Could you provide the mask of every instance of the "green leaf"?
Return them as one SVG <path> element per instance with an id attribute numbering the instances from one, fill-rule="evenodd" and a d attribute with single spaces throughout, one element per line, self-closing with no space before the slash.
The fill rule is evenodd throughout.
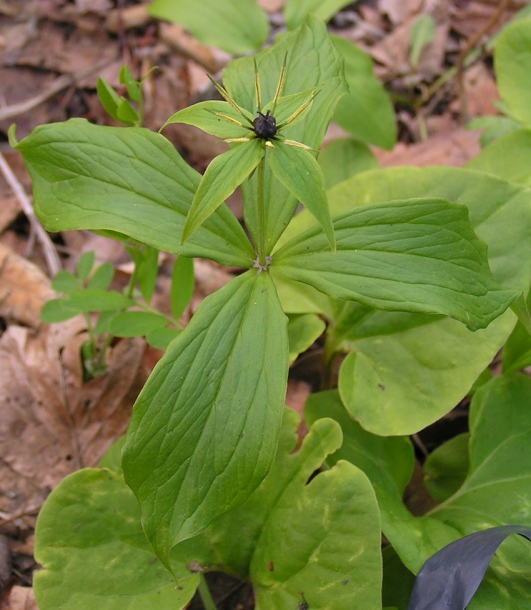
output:
<path id="1" fill-rule="evenodd" d="M 52 289 L 57 292 L 67 293 L 72 290 L 80 287 L 80 284 L 77 278 L 70 272 L 65 270 L 61 270 L 56 274 L 52 280 L 51 285 Z"/>
<path id="2" fill-rule="evenodd" d="M 153 330 L 146 335 L 146 340 L 149 345 L 157 349 L 165 350 L 174 339 L 181 334 L 182 330 L 174 328 L 158 328 Z"/>
<path id="3" fill-rule="evenodd" d="M 266 158 L 275 176 L 310 212 L 320 224 L 325 234 L 331 249 L 335 251 L 336 246 L 332 222 L 324 189 L 324 179 L 317 161 L 308 151 L 279 141 L 274 143 L 273 148 L 268 149 Z"/>
<path id="4" fill-rule="evenodd" d="M 516 317 L 509 311 L 481 332 L 470 332 L 459 322 L 434 316 L 378 311 L 353 303 L 348 304 L 346 313 L 341 314 L 344 303 L 331 308 L 330 299 L 306 285 L 302 285 L 304 300 L 297 298 L 293 281 L 283 280 L 279 290 L 288 312 L 322 312 L 334 323 L 329 328 L 336 351 L 356 351 L 341 368 L 339 381 L 344 401 L 352 415 L 367 429 L 379 434 L 408 434 L 418 431 L 440 418 L 466 396 L 478 377 L 490 363 L 504 344 L 516 324 Z M 488 244 L 489 262 L 496 279 L 506 287 L 514 287 L 528 294 L 531 278 L 531 190 L 476 172 L 452 168 L 395 168 L 365 172 L 333 188 L 328 194 L 331 211 L 338 214 L 373 203 L 403 198 L 436 196 L 467 205 L 475 232 Z M 313 217 L 304 211 L 294 218 L 281 243 L 315 224 Z M 338 315 L 346 321 L 339 325 Z"/>
<path id="5" fill-rule="evenodd" d="M 289 346 L 289 358 L 290 364 L 295 361 L 299 354 L 307 350 L 319 337 L 324 331 L 326 326 L 324 322 L 319 316 L 312 314 L 303 314 L 299 315 L 293 315 L 289 316 L 288 330 Z"/>
<path id="6" fill-rule="evenodd" d="M 143 298 L 146 303 L 150 302 L 155 289 L 158 272 L 158 262 L 159 252 L 157 249 L 141 244 L 136 244 L 132 246 L 126 245 L 126 249 L 134 263 L 135 267 L 135 278 Z"/>
<path id="7" fill-rule="evenodd" d="M 194 291 L 194 272 L 193 259 L 188 258 L 180 255 L 175 261 L 173 267 L 170 294 L 170 304 L 172 316 L 176 321 L 180 318 L 191 299 Z"/>
<path id="8" fill-rule="evenodd" d="M 76 266 L 76 273 L 79 279 L 83 281 L 87 279 L 94 264 L 95 260 L 95 251 L 89 251 L 84 253 L 80 256 Z"/>
<path id="9" fill-rule="evenodd" d="M 503 350 L 502 359 L 503 369 L 504 373 L 516 371 L 523 369 L 531 365 L 531 337 L 523 325 L 519 322 L 515 327 L 508 339 Z"/>
<path id="10" fill-rule="evenodd" d="M 158 556 L 167 564 L 170 550 L 176 543 L 202 531 L 219 515 L 245 501 L 261 482 L 271 465 L 276 451 L 285 394 L 288 363 L 288 349 L 286 323 L 269 273 L 258 274 L 249 271 L 204 300 L 185 329 L 170 346 L 143 389 L 135 405 L 124 450 L 123 467 L 126 481 L 133 490 L 141 505 L 144 529 Z"/>
<path id="11" fill-rule="evenodd" d="M 378 163 L 374 155 L 366 144 L 347 138 L 341 138 L 334 140 L 328 144 L 320 154 L 318 160 L 322 172 L 324 177 L 325 187 L 328 190 L 333 186 L 361 172 L 378 167 Z"/>
<path id="12" fill-rule="evenodd" d="M 155 0 L 149 4 L 148 13 L 160 19 L 180 23 L 204 44 L 217 47 L 233 55 L 241 55 L 260 48 L 267 38 L 268 32 L 268 24 L 267 17 L 257 4 L 256 0 L 203 0 L 199 6 L 195 0 Z"/>
<path id="13" fill-rule="evenodd" d="M 469 467 L 468 451 L 469 433 L 461 433 L 438 447 L 428 455 L 423 465 L 423 471 L 426 488 L 432 497 L 439 502 L 445 501 L 461 487 L 467 475 Z"/>
<path id="14" fill-rule="evenodd" d="M 330 417 L 340 425 L 343 433 L 343 445 L 326 460 L 330 467 L 341 460 L 347 460 L 365 472 L 369 477 L 374 488 L 379 505 L 383 512 L 392 510 L 397 498 L 401 498 L 412 473 L 414 464 L 414 453 L 412 444 L 407 437 L 384 437 L 372 434 L 363 429 L 359 424 L 351 418 L 342 403 L 336 390 L 314 393 L 308 399 L 304 408 L 304 416 L 309 425 L 324 417 Z"/>
<path id="15" fill-rule="evenodd" d="M 492 142 L 467 164 L 467 169 L 479 170 L 499 177 L 508 181 L 531 186 L 531 130 L 520 129 L 500 137 Z"/>
<path id="16" fill-rule="evenodd" d="M 298 451 L 294 452 L 297 441 L 296 429 L 301 420 L 293 411 L 286 409 L 275 462 L 262 483 L 246 503 L 217 519 L 200 537 L 183 542 L 175 548 L 175 555 L 185 562 L 192 556 L 203 566 L 212 568 L 221 565 L 230 572 L 253 583 L 257 595 L 256 608 L 264 610 L 296 609 L 305 600 L 309 607 L 338 610 L 349 607 L 353 600 L 363 599 L 363 609 L 380 610 L 381 560 L 378 511 L 373 491 L 364 475 L 357 469 L 343 461 L 330 470 L 315 475 L 326 456 L 341 444 L 339 427 L 329 419 L 324 419 L 313 425 Z"/>
<path id="17" fill-rule="evenodd" d="M 98 76 L 97 85 L 97 95 L 100 102 L 107 113 L 116 120 L 119 120 L 117 114 L 117 108 L 120 102 L 120 97 L 109 83 L 102 78 Z"/>
<path id="18" fill-rule="evenodd" d="M 110 291 L 99 289 L 79 289 L 70 291 L 68 295 L 64 300 L 64 308 L 78 313 L 85 312 L 110 311 L 129 307 L 135 305 L 135 301 L 126 297 L 122 294 L 115 291 Z"/>
<path id="19" fill-rule="evenodd" d="M 352 3 L 347 0 L 287 0 L 285 4 L 284 13 L 284 18 L 289 29 L 295 29 L 301 25 L 310 13 L 319 19 L 324 21 L 328 21 L 332 17 L 342 8 Z"/>
<path id="20" fill-rule="evenodd" d="M 186 164 L 171 144 L 163 136 L 141 128 L 118 128 L 93 125 L 82 119 L 73 119 L 63 123 L 51 124 L 38 127 L 17 145 L 32 179 L 36 214 L 48 230 L 53 231 L 82 229 L 115 231 L 161 250 L 212 259 L 224 264 L 247 266 L 254 257 L 249 242 L 235 217 L 225 206 L 209 219 L 185 247 L 179 246 L 185 219 L 201 177 Z"/>
<path id="21" fill-rule="evenodd" d="M 526 127 L 531 128 L 531 110 L 529 104 L 529 92 L 531 88 L 531 19 L 522 19 L 507 27 L 497 40 L 495 48 L 494 61 L 498 88 L 511 116 L 521 122 Z"/>
<path id="22" fill-rule="evenodd" d="M 318 151 L 337 101 L 346 90 L 341 59 L 330 38 L 324 24 L 314 18 L 310 18 L 298 31 L 279 35 L 271 47 L 253 57 L 246 57 L 231 62 L 223 72 L 223 80 L 228 91 L 238 104 L 246 108 L 255 108 L 254 78 L 256 61 L 260 78 L 262 99 L 265 104 L 273 99 L 281 70 L 286 59 L 286 77 L 283 92 L 284 97 L 319 87 L 320 91 L 312 103 L 303 121 L 283 127 L 282 133 L 285 137 L 305 144 Z M 297 199 L 274 177 L 266 163 L 264 182 L 265 204 L 265 231 L 269 253 L 288 224 L 297 207 Z M 254 243 L 257 243 L 258 212 L 254 204 L 256 198 L 257 176 L 255 172 L 250 181 L 242 185 L 245 223 Z"/>
<path id="23" fill-rule="evenodd" d="M 497 115 L 487 115 L 489 116 L 477 117 L 469 121 L 465 127 L 469 130 L 479 130 L 483 131 L 480 138 L 480 144 L 482 148 L 486 147 L 490 143 L 499 138 L 515 131 L 521 128 L 521 124 L 513 119 L 508 117 Z"/>
<path id="24" fill-rule="evenodd" d="M 95 270 L 88 283 L 88 288 L 95 289 L 101 289 L 103 290 L 107 289 L 111 282 L 114 275 L 114 267 L 109 263 L 104 263 Z"/>
<path id="25" fill-rule="evenodd" d="M 139 115 L 131 105 L 126 99 L 122 97 L 116 111 L 117 116 L 119 121 L 124 124 L 131 126 L 139 124 L 140 119 Z"/>
<path id="26" fill-rule="evenodd" d="M 152 331 L 165 326 L 169 322 L 163 315 L 156 313 L 137 311 L 126 311 L 118 314 L 111 319 L 109 326 L 109 332 L 113 335 L 119 337 L 127 337 L 144 336 L 148 334 Z"/>
<path id="27" fill-rule="evenodd" d="M 206 171 L 194 197 L 183 231 L 182 238 L 183 242 L 187 240 L 223 202 L 248 176 L 256 167 L 264 156 L 264 145 L 261 140 L 254 138 L 248 142 L 236 144 L 228 151 L 218 156 L 211 162 Z"/>
<path id="28" fill-rule="evenodd" d="M 53 490 L 40 511 L 36 529 L 35 556 L 43 568 L 34 574 L 34 591 L 40 610 L 70 610 L 74 607 L 79 610 L 115 610 L 119 609 L 140 610 L 152 608 L 159 610 L 177 610 L 186 608 L 198 585 L 198 575 L 189 573 L 183 564 L 172 560 L 172 569 L 178 580 L 179 586 L 155 556 L 142 531 L 138 503 L 121 476 L 105 469 L 84 469 L 67 477 Z"/>
<path id="29" fill-rule="evenodd" d="M 294 118 L 290 121 L 289 125 L 294 125 L 304 118 L 310 110 L 314 99 L 320 90 L 317 86 L 315 88 L 290 95 L 285 96 L 281 96 L 277 104 L 274 114 L 277 126 L 282 125 L 304 106 L 304 109 Z M 264 113 L 273 108 L 273 99 L 261 109 Z"/>
<path id="30" fill-rule="evenodd" d="M 65 307 L 65 299 L 60 298 L 47 301 L 42 307 L 40 313 L 40 318 L 42 322 L 50 324 L 65 321 L 74 318 L 78 313 L 77 311 L 73 311 Z"/>
<path id="31" fill-rule="evenodd" d="M 393 545 L 408 563 L 418 569 L 426 556 L 417 553 L 420 546 L 429 543 L 439 549 L 458 537 L 494 526 L 517 524 L 530 527 L 531 519 L 528 508 L 531 503 L 531 456 L 528 449 L 531 441 L 531 417 L 528 409 L 521 407 L 531 400 L 531 379 L 521 375 L 509 375 L 496 378 L 478 390 L 472 401 L 470 416 L 470 466 L 467 478 L 459 490 L 444 503 L 434 509 L 426 516 L 416 520 L 421 536 L 415 550 L 407 539 L 408 527 L 385 533 L 391 536 Z M 469 607 L 473 609 L 492 610 L 508 610 L 514 608 L 529 608 L 530 573 L 531 551 L 528 544 L 514 537 L 499 548 L 484 580 Z M 448 530 L 445 536 L 435 536 L 431 525 L 435 522 L 452 525 L 455 533 Z M 506 578 L 508 570 L 512 577 Z"/>
<path id="32" fill-rule="evenodd" d="M 128 66 L 124 64 L 120 69 L 119 75 L 119 79 L 120 83 L 126 85 L 128 95 L 133 101 L 138 102 L 142 102 L 142 91 L 141 84 L 135 80 Z"/>
<path id="33" fill-rule="evenodd" d="M 252 127 L 243 117 L 226 102 L 220 101 L 207 101 L 200 102 L 173 114 L 164 124 L 160 131 L 169 124 L 182 123 L 194 126 L 210 134 L 220 138 L 237 138 L 250 136 Z M 252 122 L 252 115 L 243 109 L 241 110 Z M 230 121 L 223 117 L 229 117 Z"/>
<path id="34" fill-rule="evenodd" d="M 474 330 L 485 327 L 507 309 L 518 293 L 500 288 L 495 281 L 486 262 L 486 247 L 475 235 L 470 226 L 466 207 L 439 199 L 417 199 L 364 206 L 333 218 L 338 250 L 335 254 L 326 252 L 324 240 L 318 230 L 311 229 L 288 242 L 274 256 L 274 272 L 309 285 L 336 298 L 359 301 L 372 307 L 388 310 L 444 314 L 462 322 Z"/>
<path id="35" fill-rule="evenodd" d="M 424 49 L 432 42 L 435 35 L 436 23 L 433 17 L 427 13 L 422 13 L 413 23 L 411 27 L 410 38 L 410 49 L 409 60 L 412 67 L 417 67 L 421 55 Z"/>
<path id="36" fill-rule="evenodd" d="M 337 106 L 334 116 L 334 120 L 354 137 L 354 138 L 390 151 L 396 142 L 396 122 L 392 104 L 383 86 L 374 75 L 371 57 L 351 42 L 341 37 L 333 36 L 333 41 L 337 49 L 341 54 L 345 63 L 345 75 L 350 93 L 342 97 Z"/>

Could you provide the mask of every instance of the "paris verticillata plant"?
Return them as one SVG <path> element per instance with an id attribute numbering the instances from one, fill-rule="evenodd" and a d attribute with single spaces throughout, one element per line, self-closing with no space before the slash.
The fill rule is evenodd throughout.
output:
<path id="1" fill-rule="evenodd" d="M 111 231 L 160 250 L 240 268 L 243 272 L 202 302 L 189 323 L 166 350 L 137 399 L 121 455 L 116 447 L 97 469 L 85 469 L 68 477 L 51 495 L 38 520 L 36 558 L 45 568 L 35 576 L 36 595 L 41 610 L 73 607 L 86 608 L 185 608 L 205 571 L 220 569 L 254 583 L 257 608 L 278 610 L 302 608 L 381 608 L 382 567 L 381 528 L 411 571 L 435 549 L 430 534 L 437 529 L 443 542 L 456 533 L 434 517 L 426 527 L 408 514 L 400 499 L 412 464 L 411 443 L 402 435 L 415 432 L 453 407 L 454 393 L 433 401 L 429 383 L 451 386 L 447 370 L 437 378 L 437 353 L 419 353 L 422 332 L 440 333 L 425 344 L 438 351 L 454 340 L 470 341 L 469 357 L 474 363 L 458 390 L 464 394 L 514 327 L 514 315 L 506 310 L 529 283 L 530 274 L 492 276 L 485 246 L 472 227 L 484 230 L 485 217 L 469 211 L 465 185 L 478 185 L 471 171 L 446 175 L 373 172 L 361 174 L 325 193 L 323 177 L 316 158 L 330 118 L 346 89 L 342 58 L 322 23 L 311 17 L 298 30 L 280 35 L 268 50 L 232 61 L 223 72 L 223 85 L 215 85 L 225 101 L 204 102 L 178 112 L 167 121 L 192 124 L 228 142 L 229 150 L 213 160 L 202 178 L 190 168 L 164 136 L 138 127 L 118 128 L 95 126 L 79 119 L 40 127 L 14 146 L 20 151 L 33 181 L 36 213 L 49 230 L 85 229 Z M 325 358 L 348 351 L 349 366 L 336 391 L 315 394 L 306 411 L 311 431 L 295 453 L 298 416 L 284 407 L 289 360 L 302 336 L 312 339 L 323 330 L 323 319 L 328 321 Z M 407 368 L 415 360 L 433 371 L 429 382 L 411 381 L 399 368 L 371 369 L 371 353 L 366 344 L 356 351 L 357 342 L 369 340 Z M 240 185 L 242 190 L 245 231 L 222 201 Z M 499 259 L 512 256 L 511 244 L 495 247 Z M 406 383 L 415 397 L 409 416 L 405 405 Z M 490 184 L 482 204 L 499 205 L 491 200 L 494 190 Z M 429 406 L 423 413 L 416 400 L 423 392 Z M 329 468 L 309 480 L 330 455 Z M 308 211 L 293 218 L 300 201 Z M 395 341 L 395 329 L 408 335 Z"/>

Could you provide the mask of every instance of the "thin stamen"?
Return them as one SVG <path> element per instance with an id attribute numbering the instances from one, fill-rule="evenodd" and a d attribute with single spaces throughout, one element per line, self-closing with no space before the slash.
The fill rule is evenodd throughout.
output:
<path id="1" fill-rule="evenodd" d="M 261 88 L 260 81 L 257 64 L 255 57 L 254 59 L 254 82 L 255 86 L 256 102 L 257 112 L 260 112 L 262 110 L 261 97 Z"/>
<path id="2" fill-rule="evenodd" d="M 252 125 L 252 122 L 245 115 L 240 108 L 225 89 L 220 85 L 208 74 L 206 75 L 219 93 L 230 105 L 233 109 L 245 119 L 248 123 Z"/>
<path id="3" fill-rule="evenodd" d="M 298 108 L 294 112 L 291 116 L 278 126 L 279 129 L 289 124 L 297 118 L 313 101 L 317 95 L 321 90 L 317 90 L 311 97 Z"/>
<path id="4" fill-rule="evenodd" d="M 278 101 L 282 92 L 284 85 L 287 66 L 287 52 L 285 53 L 283 65 L 280 72 L 279 79 L 277 85 L 276 91 L 273 100 L 272 105 L 271 114 L 274 115 Z"/>

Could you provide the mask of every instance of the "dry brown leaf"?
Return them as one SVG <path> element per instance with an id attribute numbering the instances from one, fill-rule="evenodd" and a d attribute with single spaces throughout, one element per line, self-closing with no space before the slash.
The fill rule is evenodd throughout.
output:
<path id="1" fill-rule="evenodd" d="M 390 152 L 379 150 L 374 151 L 377 158 L 383 167 L 388 167 L 402 165 L 413 165 L 421 167 L 432 165 L 447 165 L 460 167 L 480 152 L 478 133 L 459 128 L 452 131 L 433 136 L 429 140 L 410 145 L 400 143 Z"/>
<path id="2" fill-rule="evenodd" d="M 56 295 L 50 286 L 50 282 L 46 275 L 35 265 L 0 243 L 0 316 L 6 319 L 25 324 L 33 328 L 37 328 L 41 325 L 39 316 L 42 305 Z"/>
<path id="3" fill-rule="evenodd" d="M 84 321 L 79 317 L 64 323 L 51 325 L 38 334 L 22 327 L 11 326 L 0 340 L 0 473 L 0 508 L 4 517 L 40 506 L 48 493 L 66 475 L 82 467 L 95 465 L 112 442 L 124 432 L 130 417 L 132 405 L 145 379 L 143 364 L 144 341 L 140 339 L 122 340 L 112 349 L 108 359 L 108 373 L 83 384 L 79 354 L 80 345 L 86 339 Z"/>
<path id="4" fill-rule="evenodd" d="M 8 599 L 0 606 L 0 610 L 38 610 L 32 588 L 15 585 L 11 590 Z"/>

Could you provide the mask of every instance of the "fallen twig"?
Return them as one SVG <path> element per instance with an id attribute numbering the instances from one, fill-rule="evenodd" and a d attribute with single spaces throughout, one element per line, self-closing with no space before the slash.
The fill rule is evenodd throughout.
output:
<path id="1" fill-rule="evenodd" d="M 32 230 L 41 244 L 50 274 L 53 276 L 61 269 L 61 263 L 56 250 L 48 234 L 44 229 L 36 217 L 31 203 L 29 198 L 26 194 L 23 187 L 2 154 L 0 152 L 0 170 L 8 183 L 20 204 L 22 209 L 28 220 Z"/>

